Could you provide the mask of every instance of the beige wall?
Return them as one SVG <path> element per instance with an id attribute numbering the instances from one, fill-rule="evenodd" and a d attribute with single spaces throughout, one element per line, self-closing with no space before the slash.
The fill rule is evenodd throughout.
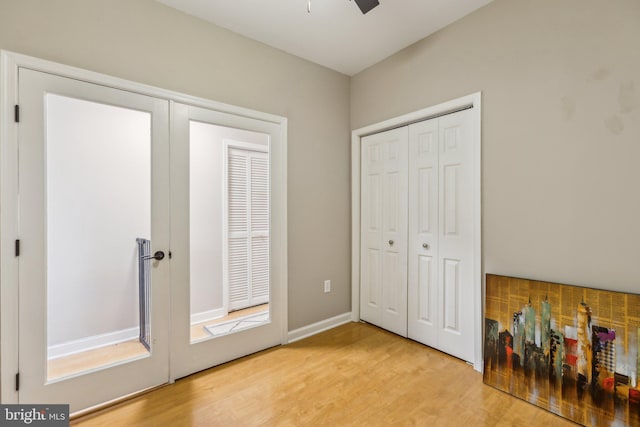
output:
<path id="1" fill-rule="evenodd" d="M 289 299 L 289 329 L 294 329 L 350 311 L 349 187 L 349 78 L 345 76 L 229 32 L 149 0 L 0 0 L 0 49 L 5 49 L 193 95 L 283 116 L 289 119 L 288 137 Z M 323 294 L 323 279 L 332 279 L 332 294 Z"/>
<path id="2" fill-rule="evenodd" d="M 497 0 L 478 11 L 355 76 L 351 83 L 351 127 L 357 128 L 477 91 L 483 92 L 482 151 L 483 254 L 485 271 L 616 290 L 640 292 L 640 6 L 639 0 Z"/>

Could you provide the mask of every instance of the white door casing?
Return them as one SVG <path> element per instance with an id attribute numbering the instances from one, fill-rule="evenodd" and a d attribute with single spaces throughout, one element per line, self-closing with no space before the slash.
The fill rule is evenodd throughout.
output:
<path id="1" fill-rule="evenodd" d="M 407 254 L 407 150 L 408 132 L 406 127 L 365 137 L 362 144 L 362 251 L 361 318 L 366 321 L 384 328 L 403 336 L 407 335 L 407 299 L 406 288 L 407 272 L 406 268 Z"/>

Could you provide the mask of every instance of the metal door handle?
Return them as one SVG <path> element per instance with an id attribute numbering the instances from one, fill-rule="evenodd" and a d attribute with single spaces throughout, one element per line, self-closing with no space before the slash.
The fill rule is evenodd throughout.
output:
<path id="1" fill-rule="evenodd" d="M 424 249 L 429 249 L 429 245 L 427 243 L 423 243 L 422 246 Z"/>
<path id="2" fill-rule="evenodd" d="M 153 259 L 159 261 L 163 259 L 164 259 L 165 255 L 163 251 L 156 251 L 153 256 L 149 256 L 143 257 L 143 260 L 148 260 Z"/>
<path id="3" fill-rule="evenodd" d="M 388 241 L 389 245 L 393 245 L 394 243 L 394 241 L 392 240 L 390 240 Z"/>

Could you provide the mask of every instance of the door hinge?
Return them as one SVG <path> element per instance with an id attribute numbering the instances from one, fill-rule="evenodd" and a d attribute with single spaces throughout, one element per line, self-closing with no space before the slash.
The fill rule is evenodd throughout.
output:
<path id="1" fill-rule="evenodd" d="M 15 256 L 18 257 L 20 256 L 20 240 L 18 239 L 16 240 L 15 241 Z"/>
<path id="2" fill-rule="evenodd" d="M 19 123 L 20 119 L 20 110 L 19 105 L 15 105 L 14 108 L 14 119 L 16 123 Z"/>
<path id="3" fill-rule="evenodd" d="M 19 391 L 20 385 L 20 374 L 18 373 L 16 373 L 15 378 L 15 391 Z"/>

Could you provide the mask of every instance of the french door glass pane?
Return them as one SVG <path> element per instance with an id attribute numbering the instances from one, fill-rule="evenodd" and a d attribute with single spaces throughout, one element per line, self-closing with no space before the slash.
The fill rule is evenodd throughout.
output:
<path id="1" fill-rule="evenodd" d="M 194 121 L 189 125 L 190 263 L 190 313 L 191 341 L 196 342 L 225 335 L 269 322 L 269 173 L 268 162 L 269 135 Z"/>
<path id="2" fill-rule="evenodd" d="M 48 381 L 149 355 L 140 322 L 148 318 L 144 303 L 141 312 L 139 299 L 141 275 L 139 269 L 140 255 L 136 239 L 151 240 L 151 117 L 149 113 L 52 94 L 46 95 L 46 228 Z"/>

